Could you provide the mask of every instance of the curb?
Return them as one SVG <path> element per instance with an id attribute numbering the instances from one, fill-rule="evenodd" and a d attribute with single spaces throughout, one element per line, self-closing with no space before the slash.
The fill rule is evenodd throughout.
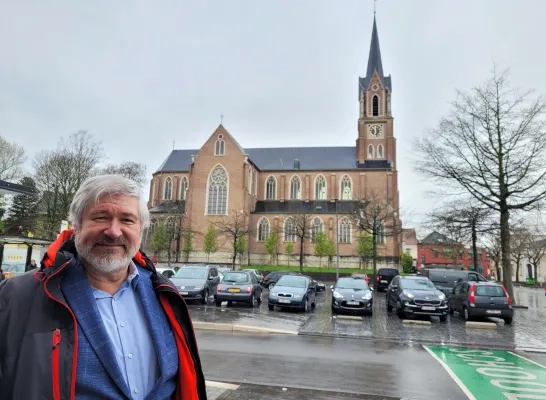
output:
<path id="1" fill-rule="evenodd" d="M 471 328 L 480 329 L 497 329 L 497 324 L 492 322 L 477 322 L 467 321 L 465 324 L 465 328 L 468 329 L 473 329 Z"/>
<path id="2" fill-rule="evenodd" d="M 426 326 L 430 326 L 432 325 L 431 321 L 417 320 L 408 320 L 406 319 L 401 322 L 405 325 L 415 325 Z"/>
<path id="3" fill-rule="evenodd" d="M 206 380 L 204 384 L 208 387 L 222 389 L 232 390 L 236 390 L 241 386 L 239 385 L 229 383 L 214 381 L 210 381 Z"/>
<path id="4" fill-rule="evenodd" d="M 208 322 L 194 321 L 193 324 L 194 329 L 199 330 L 208 330 L 221 331 L 235 333 L 237 332 L 242 333 L 264 333 L 279 334 L 294 335 L 298 335 L 298 331 L 276 329 L 272 328 L 260 327 L 255 326 L 243 325 L 224 323 L 216 323 Z"/>
<path id="5" fill-rule="evenodd" d="M 524 305 L 512 305 L 512 308 L 515 309 L 527 309 L 525 310 L 529 309 L 529 307 Z"/>

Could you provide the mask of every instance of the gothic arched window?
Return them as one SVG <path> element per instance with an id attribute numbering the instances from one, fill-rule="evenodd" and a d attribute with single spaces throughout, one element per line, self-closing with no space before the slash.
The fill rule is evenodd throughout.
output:
<path id="1" fill-rule="evenodd" d="M 222 139 L 218 139 L 215 143 L 215 155 L 218 156 L 223 156 L 225 153 L 225 141 Z"/>
<path id="2" fill-rule="evenodd" d="M 323 231 L 323 223 L 320 217 L 315 217 L 312 223 L 311 228 L 311 240 L 314 244 L 316 241 L 317 234 L 322 233 Z"/>
<path id="3" fill-rule="evenodd" d="M 339 243 L 351 243 L 351 224 L 348 218 L 347 217 L 343 217 L 339 222 Z"/>
<path id="4" fill-rule="evenodd" d="M 226 170 L 220 165 L 214 168 L 211 172 L 208 179 L 207 200 L 207 215 L 227 215 L 228 187 L 228 176 Z"/>
<path id="5" fill-rule="evenodd" d="M 284 227 L 284 241 L 287 242 L 295 242 L 296 240 L 296 227 L 295 222 L 292 218 L 288 218 L 285 220 Z"/>
<path id="6" fill-rule="evenodd" d="M 299 177 L 300 176 L 295 175 L 291 180 L 290 187 L 290 199 L 293 200 L 297 200 L 301 199 L 301 181 Z"/>
<path id="7" fill-rule="evenodd" d="M 188 179 L 185 177 L 183 177 L 180 184 L 180 199 L 182 200 L 186 200 L 186 198 L 188 187 Z"/>
<path id="8" fill-rule="evenodd" d="M 268 200 L 275 200 L 276 198 L 276 180 L 274 176 L 270 176 L 267 180 L 266 184 L 266 188 L 265 199 Z"/>
<path id="9" fill-rule="evenodd" d="M 374 95 L 372 99 L 372 116 L 379 116 L 379 97 L 376 95 Z"/>
<path id="10" fill-rule="evenodd" d="M 270 226 L 269 221 L 266 217 L 262 217 L 259 222 L 258 227 L 258 241 L 262 242 L 266 241 L 269 237 L 270 231 Z"/>
<path id="11" fill-rule="evenodd" d="M 167 177 L 165 181 L 164 188 L 164 200 L 171 200 L 172 198 L 172 181 L 171 177 Z"/>
<path id="12" fill-rule="evenodd" d="M 384 158 L 383 145 L 381 144 L 378 145 L 377 154 L 377 158 L 383 159 Z"/>
<path id="13" fill-rule="evenodd" d="M 340 190 L 340 196 L 341 200 L 351 200 L 352 198 L 352 188 L 350 176 L 346 175 L 341 179 Z"/>
<path id="14" fill-rule="evenodd" d="M 323 200 L 327 199 L 327 185 L 326 180 L 323 175 L 318 175 L 315 181 L 315 199 L 318 200 Z"/>
<path id="15" fill-rule="evenodd" d="M 373 159 L 374 157 L 374 148 L 372 144 L 371 143 L 368 147 L 368 157 L 366 158 Z"/>

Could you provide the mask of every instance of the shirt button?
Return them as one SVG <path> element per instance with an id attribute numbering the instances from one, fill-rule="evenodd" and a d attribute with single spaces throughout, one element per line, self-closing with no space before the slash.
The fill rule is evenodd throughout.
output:
<path id="1" fill-rule="evenodd" d="M 132 359 L 133 356 L 132 353 L 129 353 L 128 356 L 129 359 Z"/>
<path id="2" fill-rule="evenodd" d="M 126 326 L 125 325 L 125 322 L 121 322 L 120 325 L 122 327 Z"/>
<path id="3" fill-rule="evenodd" d="M 135 388 L 134 391 L 134 393 L 138 394 L 139 393 L 139 389 L 137 388 Z"/>

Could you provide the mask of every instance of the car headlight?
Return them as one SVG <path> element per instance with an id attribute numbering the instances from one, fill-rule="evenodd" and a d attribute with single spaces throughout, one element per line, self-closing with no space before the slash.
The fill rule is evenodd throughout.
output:
<path id="1" fill-rule="evenodd" d="M 403 294 L 409 298 L 410 299 L 414 299 L 415 297 L 414 293 L 410 292 L 412 291 L 407 290 L 403 290 Z"/>
<path id="2" fill-rule="evenodd" d="M 200 285 L 202 286 L 196 287 L 196 289 L 201 290 L 203 290 L 205 287 L 205 285 Z"/>
<path id="3" fill-rule="evenodd" d="M 296 299 L 301 299 L 302 297 L 302 295 L 296 294 L 295 293 L 293 297 Z"/>
<path id="4" fill-rule="evenodd" d="M 269 295 L 271 297 L 277 297 L 277 293 L 273 292 L 270 292 Z"/>
<path id="5" fill-rule="evenodd" d="M 344 297 L 338 292 L 334 291 L 333 294 L 334 298 L 338 299 L 342 299 Z"/>
<path id="6" fill-rule="evenodd" d="M 445 301 L 446 296 L 445 298 L 445 294 L 442 293 L 438 295 L 439 300 L 443 301 L 444 299 Z"/>
<path id="7" fill-rule="evenodd" d="M 363 297 L 364 300 L 370 300 L 372 298 L 372 294 L 373 293 L 370 292 L 366 293 Z"/>

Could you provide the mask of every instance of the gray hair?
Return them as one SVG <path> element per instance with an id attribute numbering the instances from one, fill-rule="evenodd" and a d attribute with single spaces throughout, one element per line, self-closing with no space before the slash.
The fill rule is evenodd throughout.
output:
<path id="1" fill-rule="evenodd" d="M 141 225 L 141 232 L 150 225 L 150 215 L 145 201 L 142 199 L 140 186 L 135 182 L 121 175 L 108 174 L 95 176 L 87 179 L 81 184 L 74 197 L 70 206 L 68 219 L 71 224 L 78 228 L 82 221 L 82 217 L 85 210 L 90 204 L 97 204 L 101 196 L 108 195 L 124 195 L 139 198 L 139 208 L 138 212 Z"/>

